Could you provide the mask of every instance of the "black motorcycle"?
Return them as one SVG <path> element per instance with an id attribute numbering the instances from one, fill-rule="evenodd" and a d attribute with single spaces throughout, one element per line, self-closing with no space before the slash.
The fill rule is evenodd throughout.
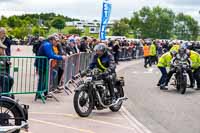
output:
<path id="1" fill-rule="evenodd" d="M 111 111 L 115 112 L 119 111 L 123 103 L 123 100 L 125 100 L 128 98 L 124 97 L 124 92 L 123 88 L 124 84 L 124 80 L 121 76 L 121 78 L 116 80 L 114 91 L 117 99 L 115 103 L 112 103 L 112 98 L 110 92 L 108 88 L 108 84 L 104 81 L 102 75 L 99 71 L 98 69 L 94 69 L 88 72 L 87 73 L 85 78 L 84 75 L 86 75 L 82 73 L 75 77 L 74 78 L 74 79 L 78 79 L 81 82 L 77 83 L 77 87 L 78 86 L 75 90 L 74 100 L 73 101 L 75 110 L 80 117 L 88 117 L 94 109 L 100 110 L 108 108 L 110 108 Z"/>
<path id="2" fill-rule="evenodd" d="M 187 71 L 189 68 L 190 70 L 189 65 L 187 61 L 183 59 L 178 59 L 180 60 L 175 60 L 174 64 L 173 65 L 173 66 L 175 70 L 175 85 L 178 92 L 182 94 L 185 94 L 187 86 Z"/>
<path id="3" fill-rule="evenodd" d="M 3 133 L 8 133 L 6 132 L 13 133 L 19 133 L 21 128 L 23 128 L 27 130 L 28 128 L 27 119 L 28 121 L 28 110 L 29 106 L 27 105 L 19 105 L 18 102 L 14 101 L 12 98 L 5 96 L 0 96 L 0 132 Z"/>

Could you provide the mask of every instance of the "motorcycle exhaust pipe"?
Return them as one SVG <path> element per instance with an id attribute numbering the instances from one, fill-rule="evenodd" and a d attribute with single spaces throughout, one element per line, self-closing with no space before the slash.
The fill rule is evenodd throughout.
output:
<path id="1" fill-rule="evenodd" d="M 109 108 L 109 107 L 117 105 L 120 101 L 127 100 L 129 98 L 125 97 L 118 98 L 116 102 L 109 105 L 106 105 L 103 103 L 99 94 L 99 92 L 96 92 L 100 103 L 104 108 Z"/>

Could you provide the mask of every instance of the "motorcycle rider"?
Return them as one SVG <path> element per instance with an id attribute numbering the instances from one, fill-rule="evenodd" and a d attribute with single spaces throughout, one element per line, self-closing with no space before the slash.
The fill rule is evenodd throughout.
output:
<path id="1" fill-rule="evenodd" d="M 170 63 L 173 57 L 175 56 L 176 52 L 177 51 L 170 51 L 172 52 L 168 52 L 162 55 L 159 59 L 157 66 L 160 70 L 162 74 L 162 75 L 157 85 L 158 86 L 160 86 L 160 89 L 163 90 L 167 90 L 166 86 L 165 88 L 165 84 L 167 77 L 167 72 L 166 67 L 170 67 Z"/>
<path id="2" fill-rule="evenodd" d="M 107 50 L 107 46 L 105 44 L 101 43 L 97 45 L 96 45 L 94 49 L 96 52 L 90 65 L 89 64 L 89 69 L 91 69 L 98 68 L 101 73 L 102 71 L 102 77 L 104 77 L 104 79 L 103 80 L 108 83 L 108 87 L 110 91 L 112 98 L 112 100 L 113 104 L 116 100 L 114 89 L 114 86 L 116 77 L 116 73 L 115 68 L 116 70 L 116 65 L 114 61 L 114 59 L 111 53 Z"/>
<path id="3" fill-rule="evenodd" d="M 178 52 L 174 58 L 172 60 L 171 67 L 169 72 L 167 76 L 166 84 L 164 85 L 168 86 L 168 84 L 172 76 L 176 71 L 173 66 L 173 63 L 177 60 L 181 60 L 179 59 L 184 58 L 184 60 L 188 62 L 190 68 L 191 64 L 191 62 L 189 58 L 189 55 L 187 54 L 187 50 L 183 48 L 180 48 L 178 51 Z M 192 71 L 189 67 L 189 69 L 187 69 L 187 72 L 189 76 L 190 80 L 190 84 L 189 88 L 193 88 L 194 86 L 194 80 Z"/>

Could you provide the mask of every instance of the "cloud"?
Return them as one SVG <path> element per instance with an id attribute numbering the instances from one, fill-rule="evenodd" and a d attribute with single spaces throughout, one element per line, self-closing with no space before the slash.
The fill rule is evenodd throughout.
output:
<path id="1" fill-rule="evenodd" d="M 51 12 L 60 13 L 64 15 L 76 18 L 87 19 L 100 19 L 101 17 L 102 0 L 58 0 L 54 1 L 48 0 L 0 0 L 0 15 L 7 15 L 7 14 L 11 15 L 17 13 L 17 14 L 24 13 L 30 13 L 34 12 L 36 13 L 47 12 Z M 112 9 L 111 18 L 114 19 L 118 19 L 124 17 L 130 17 L 134 11 L 138 11 L 139 10 L 144 6 L 148 6 L 153 7 L 158 5 L 162 7 L 166 7 L 171 9 L 177 13 L 182 12 L 191 15 L 196 19 L 200 20 L 200 16 L 198 13 L 200 5 L 200 0 L 139 0 L 141 1 L 135 0 L 121 0 L 123 1 L 116 0 L 112 0 Z M 10 13 L 5 13 L 8 12 Z"/>
<path id="2" fill-rule="evenodd" d="M 174 5 L 179 6 L 194 6 L 192 7 L 197 6 L 199 7 L 200 5 L 200 0 L 168 0 L 168 2 Z"/>

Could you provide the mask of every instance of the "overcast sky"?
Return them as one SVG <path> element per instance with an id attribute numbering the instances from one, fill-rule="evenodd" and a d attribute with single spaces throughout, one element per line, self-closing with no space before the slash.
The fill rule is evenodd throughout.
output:
<path id="1" fill-rule="evenodd" d="M 0 0 L 0 15 L 8 16 L 16 14 L 16 15 L 25 13 L 48 12 L 53 12 L 62 14 L 71 17 L 83 19 L 96 19 L 100 20 L 101 16 L 102 0 Z M 166 7 L 172 9 L 175 13 L 183 12 L 192 16 L 197 20 L 200 22 L 200 16 L 199 12 L 200 8 L 200 0 L 111 0 L 113 6 L 112 7 L 111 19 L 118 19 L 124 17 L 129 17 L 131 16 L 133 11 L 136 11 L 140 9 L 144 6 L 148 6 L 153 7 L 158 5 L 162 7 Z"/>

